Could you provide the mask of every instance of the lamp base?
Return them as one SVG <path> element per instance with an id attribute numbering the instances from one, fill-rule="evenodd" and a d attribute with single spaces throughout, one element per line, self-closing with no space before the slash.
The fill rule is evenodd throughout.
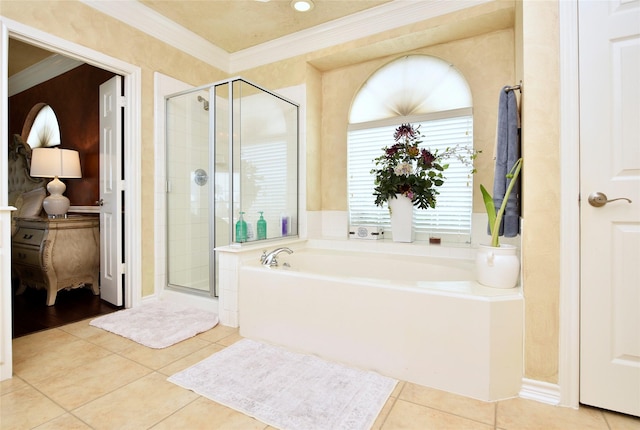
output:
<path id="1" fill-rule="evenodd" d="M 65 184 L 56 177 L 48 183 L 47 188 L 50 194 L 50 195 L 43 200 L 43 207 L 46 213 L 51 217 L 65 216 L 70 206 L 70 200 L 63 194 L 66 189 Z"/>

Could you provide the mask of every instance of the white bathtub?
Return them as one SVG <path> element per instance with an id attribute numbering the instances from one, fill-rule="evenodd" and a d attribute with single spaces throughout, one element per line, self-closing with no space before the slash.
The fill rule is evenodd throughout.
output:
<path id="1" fill-rule="evenodd" d="M 265 341 L 377 372 L 399 379 L 487 401 L 517 396 L 521 386 L 522 374 L 523 299 L 519 289 L 505 290 L 483 287 L 474 281 L 472 260 L 315 249 L 301 249 L 291 255 L 279 254 L 279 268 L 266 268 L 256 262 L 241 266 L 239 273 L 239 323 L 241 336 Z"/>

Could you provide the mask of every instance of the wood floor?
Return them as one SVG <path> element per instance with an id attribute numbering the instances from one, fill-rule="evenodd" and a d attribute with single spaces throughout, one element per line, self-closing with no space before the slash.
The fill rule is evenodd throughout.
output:
<path id="1" fill-rule="evenodd" d="M 58 292 L 55 305 L 51 306 L 46 306 L 46 291 L 41 289 L 28 288 L 22 295 L 15 296 L 16 286 L 15 281 L 13 287 L 12 316 L 13 320 L 12 337 L 17 338 L 35 332 L 57 327 L 89 318 L 113 312 L 122 309 L 100 299 L 100 296 L 95 296 L 89 288 L 80 288 L 72 290 L 63 290 Z"/>

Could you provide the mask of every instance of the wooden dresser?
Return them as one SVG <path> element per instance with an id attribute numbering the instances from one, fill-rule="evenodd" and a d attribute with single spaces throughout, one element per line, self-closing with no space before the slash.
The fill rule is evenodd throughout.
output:
<path id="1" fill-rule="evenodd" d="M 90 286 L 95 295 L 99 295 L 99 218 L 90 216 L 70 216 L 66 218 L 49 219 L 45 218 L 16 218 L 17 232 L 12 238 L 12 260 L 13 268 L 21 283 L 16 294 L 21 294 L 28 286 L 47 289 L 47 306 L 54 305 L 58 290 Z"/>

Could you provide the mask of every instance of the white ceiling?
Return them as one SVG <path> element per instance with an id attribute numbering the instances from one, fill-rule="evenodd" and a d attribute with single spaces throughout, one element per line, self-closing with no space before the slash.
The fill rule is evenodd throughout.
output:
<path id="1" fill-rule="evenodd" d="M 314 0 L 315 7 L 307 12 L 297 12 L 290 5 L 290 0 L 272 0 L 268 1 L 248 0 L 186 0 L 178 1 L 156 0 L 139 0 L 143 5 L 181 26 L 187 29 L 227 52 L 232 53 L 248 48 L 294 33 L 390 2 L 392 0 Z"/>

